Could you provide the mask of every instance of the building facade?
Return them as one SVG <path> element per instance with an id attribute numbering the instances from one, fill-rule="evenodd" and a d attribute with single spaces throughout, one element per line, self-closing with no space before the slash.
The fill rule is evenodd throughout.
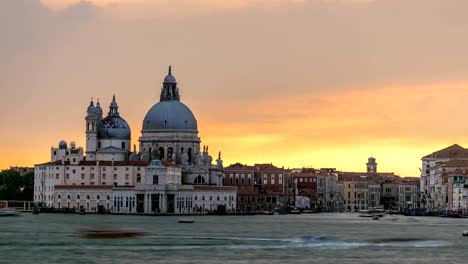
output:
<path id="1" fill-rule="evenodd" d="M 130 127 L 120 114 L 115 96 L 113 96 L 107 116 L 103 118 L 103 112 L 98 101 L 95 107 L 93 100 L 88 107 L 85 116 L 86 131 L 86 151 L 72 142 L 69 147 L 65 141 L 60 141 L 57 147 L 51 147 L 51 162 L 35 165 L 35 178 L 34 199 L 36 203 L 46 207 L 74 209 L 82 208 L 90 212 L 138 213 L 202 213 L 235 211 L 237 206 L 237 190 L 235 186 L 222 186 L 223 165 L 220 152 L 214 165 L 207 146 L 200 152 L 200 139 L 198 135 L 197 121 L 189 108 L 180 102 L 179 89 L 169 67 L 169 73 L 164 79 L 159 102 L 150 109 L 143 120 L 142 135 L 139 139 L 141 148 L 138 152 L 135 145 L 131 151 L 131 134 Z"/>

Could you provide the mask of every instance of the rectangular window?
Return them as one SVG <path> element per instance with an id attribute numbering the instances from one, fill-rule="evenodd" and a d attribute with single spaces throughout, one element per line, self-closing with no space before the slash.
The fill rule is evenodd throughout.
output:
<path id="1" fill-rule="evenodd" d="M 158 185 L 159 183 L 159 179 L 158 175 L 153 175 L 153 185 Z"/>
<path id="2" fill-rule="evenodd" d="M 81 174 L 81 179 L 85 179 L 85 174 Z"/>
<path id="3" fill-rule="evenodd" d="M 117 174 L 114 174 L 113 178 L 115 179 L 113 180 L 117 180 Z"/>
<path id="4" fill-rule="evenodd" d="M 264 174 L 263 177 L 263 184 L 266 185 L 267 185 L 267 174 Z"/>
<path id="5" fill-rule="evenodd" d="M 91 167 L 91 170 L 95 170 L 95 167 Z"/>
<path id="6" fill-rule="evenodd" d="M 76 173 L 75 169 L 73 169 L 72 172 L 73 174 Z"/>
<path id="7" fill-rule="evenodd" d="M 271 184 L 274 185 L 275 183 L 275 176 L 273 173 L 271 176 Z"/>
<path id="8" fill-rule="evenodd" d="M 114 167 L 114 171 L 118 170 L 117 169 L 117 167 Z"/>
<path id="9" fill-rule="evenodd" d="M 102 179 L 106 179 L 106 174 L 104 174 L 106 173 L 102 174 Z"/>
<path id="10" fill-rule="evenodd" d="M 90 177 L 90 179 L 94 179 L 94 174 L 91 174 Z"/>
<path id="11" fill-rule="evenodd" d="M 129 175 L 127 173 L 125 176 L 125 180 L 128 180 L 129 179 Z"/>
<path id="12" fill-rule="evenodd" d="M 69 174 L 66 174 L 66 179 L 69 179 Z"/>
<path id="13" fill-rule="evenodd" d="M 279 184 L 283 184 L 283 181 L 282 174 L 279 174 Z"/>
<path id="14" fill-rule="evenodd" d="M 56 179 L 59 179 L 59 174 L 56 174 Z"/>

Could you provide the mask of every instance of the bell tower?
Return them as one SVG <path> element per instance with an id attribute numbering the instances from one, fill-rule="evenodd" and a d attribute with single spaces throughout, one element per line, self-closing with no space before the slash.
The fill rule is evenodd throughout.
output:
<path id="1" fill-rule="evenodd" d="M 370 157 L 369 159 L 368 157 L 368 163 L 366 163 L 367 169 L 367 173 L 377 173 L 377 166 L 376 159 L 374 157 Z"/>
<path id="2" fill-rule="evenodd" d="M 102 111 L 99 101 L 97 102 L 97 106 L 95 106 L 92 98 L 87 110 L 87 114 L 85 118 L 86 122 L 86 156 L 87 160 L 96 160 L 95 154 L 97 150 L 97 126 L 99 122 L 102 117 Z"/>

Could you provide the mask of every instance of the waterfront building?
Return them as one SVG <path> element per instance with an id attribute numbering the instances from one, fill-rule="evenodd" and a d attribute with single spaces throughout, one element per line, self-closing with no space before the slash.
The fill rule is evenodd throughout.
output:
<path id="1" fill-rule="evenodd" d="M 222 182 L 227 186 L 236 186 L 238 191 L 237 203 L 239 211 L 250 211 L 269 210 L 286 206 L 288 202 L 286 192 L 287 190 L 286 185 L 285 170 L 270 164 L 262 164 L 246 165 L 239 163 L 235 163 L 225 168 L 222 178 Z"/>
<path id="2" fill-rule="evenodd" d="M 375 208 L 380 206 L 381 204 L 381 185 L 375 182 L 369 181 L 368 184 L 368 206 L 371 208 Z"/>
<path id="3" fill-rule="evenodd" d="M 343 185 L 344 203 L 345 210 L 350 211 L 354 211 L 363 210 L 368 208 L 368 179 L 366 175 L 362 175 L 348 174 L 344 173 L 340 175 L 340 181 Z"/>
<path id="4" fill-rule="evenodd" d="M 405 177 L 400 179 L 399 178 L 398 191 L 398 203 L 399 211 L 406 211 L 410 210 L 411 211 L 420 208 L 420 194 L 419 189 L 420 181 L 419 177 Z"/>
<path id="5" fill-rule="evenodd" d="M 318 170 L 312 169 L 293 170 L 287 174 L 288 179 L 292 184 L 292 191 L 296 200 L 298 196 L 303 197 L 308 197 L 311 203 L 311 207 L 321 211 L 333 211 L 338 210 L 342 207 L 339 202 L 336 185 L 337 177 L 336 170 L 327 168 Z"/>
<path id="6" fill-rule="evenodd" d="M 291 192 L 293 193 L 294 204 L 297 205 L 298 197 L 304 197 L 309 198 L 310 208 L 318 209 L 319 204 L 317 186 L 317 179 L 320 174 L 313 172 L 301 172 L 295 171 L 297 172 L 287 173 L 287 180 L 292 182 L 292 188 Z"/>
<path id="7" fill-rule="evenodd" d="M 443 173 L 454 171 L 458 169 L 462 169 L 467 167 L 468 155 L 468 150 L 459 145 L 455 144 L 445 148 L 434 152 L 421 158 L 422 162 L 420 184 L 420 190 L 422 194 L 421 201 L 423 207 L 428 211 L 446 209 L 448 206 L 446 198 L 446 187 L 444 186 Z"/>
<path id="8" fill-rule="evenodd" d="M 236 211 L 237 195 L 236 186 L 222 186 L 223 167 L 220 152 L 215 165 L 206 145 L 200 152 L 197 122 L 191 110 L 180 101 L 179 89 L 170 68 L 169 73 L 164 79 L 159 102 L 150 109 L 143 120 L 142 135 L 139 140 L 140 152 L 135 147 L 131 150 L 131 132 L 128 124 L 119 112 L 116 96 L 112 98 L 107 116 L 103 118 L 103 112 L 98 100 L 96 107 L 92 99 L 86 111 L 86 151 L 72 142 L 69 147 L 65 141 L 60 141 L 57 147 L 51 147 L 51 162 L 35 165 L 35 178 L 34 201 L 46 207 L 63 208 L 84 208 L 88 211 L 96 212 L 137 213 L 195 213 Z"/>

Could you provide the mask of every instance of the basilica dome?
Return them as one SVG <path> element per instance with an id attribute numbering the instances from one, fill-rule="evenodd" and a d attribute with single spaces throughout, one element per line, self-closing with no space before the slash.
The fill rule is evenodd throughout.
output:
<path id="1" fill-rule="evenodd" d="M 128 124 L 120 115 L 118 111 L 118 106 L 114 95 L 112 101 L 110 105 L 110 110 L 108 116 L 100 121 L 98 124 L 97 129 L 98 139 L 120 139 L 129 140 L 131 137 L 131 132 L 130 128 Z"/>
<path id="2" fill-rule="evenodd" d="M 98 125 L 98 138 L 103 139 L 130 139 L 131 135 L 131 131 L 129 125 L 124 119 L 119 116 L 108 116 L 101 120 Z"/>
<path id="3" fill-rule="evenodd" d="M 143 121 L 142 132 L 152 132 L 161 130 L 164 131 L 180 131 L 197 132 L 197 121 L 192 112 L 187 106 L 180 101 L 180 96 L 179 89 L 177 85 L 175 77 L 173 76 L 171 67 L 169 67 L 168 73 L 163 82 L 163 86 L 161 90 L 160 101 L 151 108 L 147 113 Z"/>
<path id="4" fill-rule="evenodd" d="M 174 100 L 172 101 L 162 101 L 154 105 L 147 113 L 144 119 L 142 131 L 145 132 L 157 130 L 170 130 L 193 131 L 197 132 L 197 121 L 192 112 L 188 107 L 179 101 Z"/>

